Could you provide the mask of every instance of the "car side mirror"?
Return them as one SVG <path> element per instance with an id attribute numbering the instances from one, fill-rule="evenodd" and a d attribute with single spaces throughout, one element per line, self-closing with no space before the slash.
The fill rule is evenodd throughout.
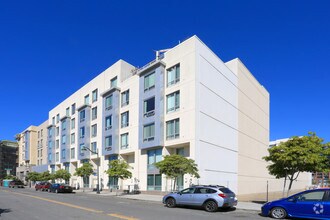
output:
<path id="1" fill-rule="evenodd" d="M 181 194 L 183 193 L 179 192 L 176 194 L 183 195 Z"/>

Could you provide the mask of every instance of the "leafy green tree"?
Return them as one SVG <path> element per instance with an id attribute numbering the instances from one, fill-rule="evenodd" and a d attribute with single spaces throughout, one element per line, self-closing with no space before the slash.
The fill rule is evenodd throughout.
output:
<path id="1" fill-rule="evenodd" d="M 3 178 L 6 179 L 11 180 L 15 180 L 18 178 L 12 175 L 7 175 Z"/>
<path id="2" fill-rule="evenodd" d="M 54 175 L 55 179 L 59 179 L 62 180 L 62 179 L 66 181 L 67 182 L 70 180 L 71 176 L 71 174 L 67 171 L 63 169 L 60 169 L 56 171 Z"/>
<path id="3" fill-rule="evenodd" d="M 125 161 L 117 159 L 115 160 L 110 161 L 109 165 L 109 169 L 105 171 L 110 177 L 112 177 L 121 179 L 125 179 L 130 178 L 132 177 L 132 173 L 128 170 L 130 168 L 128 164 Z"/>
<path id="4" fill-rule="evenodd" d="M 82 167 L 76 168 L 76 172 L 74 174 L 75 176 L 79 176 L 83 178 L 85 183 L 85 179 L 90 176 L 93 172 L 93 168 L 92 164 L 91 164 L 88 162 L 85 163 L 82 164 L 84 165 L 80 166 Z"/>
<path id="5" fill-rule="evenodd" d="M 269 148 L 269 156 L 262 157 L 265 160 L 272 163 L 268 167 L 269 173 L 277 178 L 285 178 L 284 183 L 284 191 L 286 183 L 287 178 L 289 182 L 288 191 L 288 195 L 292 187 L 293 182 L 298 178 L 301 172 L 322 172 L 326 171 L 329 167 L 329 149 L 328 144 L 323 144 L 323 139 L 318 137 L 315 133 L 309 132 L 307 136 L 299 137 L 295 136 L 291 138 L 287 141 L 281 143 L 277 146 Z"/>
<path id="6" fill-rule="evenodd" d="M 36 172 L 29 172 L 26 177 L 26 180 L 29 181 L 34 181 L 32 182 L 41 181 L 42 179 L 42 177 L 40 173 Z"/>
<path id="7" fill-rule="evenodd" d="M 163 160 L 156 163 L 155 164 L 161 174 L 165 174 L 168 178 L 174 179 L 173 190 L 177 189 L 176 188 L 176 184 L 178 177 L 179 177 L 185 174 L 189 174 L 194 177 L 199 178 L 200 178 L 198 171 L 197 165 L 194 160 L 190 159 L 187 158 L 180 155 L 173 154 L 171 155 L 166 155 Z"/>
<path id="8" fill-rule="evenodd" d="M 55 180 L 55 175 L 54 174 L 50 174 L 50 172 L 48 171 L 44 171 L 46 172 L 41 173 L 41 180 L 44 181 Z"/>

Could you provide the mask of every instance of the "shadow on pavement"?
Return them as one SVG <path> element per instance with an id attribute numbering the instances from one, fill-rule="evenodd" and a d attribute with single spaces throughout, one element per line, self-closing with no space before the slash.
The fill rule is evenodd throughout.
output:
<path id="1" fill-rule="evenodd" d="M 2 213 L 7 213 L 12 211 L 9 209 L 1 209 L 0 207 L 0 217 Z"/>

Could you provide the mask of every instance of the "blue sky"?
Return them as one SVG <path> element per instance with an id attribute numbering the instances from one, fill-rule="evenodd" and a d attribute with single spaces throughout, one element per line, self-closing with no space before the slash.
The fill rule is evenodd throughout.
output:
<path id="1" fill-rule="evenodd" d="M 330 124 L 329 84 L 330 80 L 330 1 L 286 1 L 282 0 L 256 1 L 252 0 L 246 1 L 225 0 L 203 1 L 170 0 L 164 1 L 87 1 L 83 0 L 75 1 L 0 1 L 0 140 L 6 139 L 13 140 L 15 135 L 31 125 L 38 125 L 47 119 L 50 110 L 116 61 L 122 59 L 136 66 L 142 66 L 154 58 L 153 50 L 172 47 L 195 34 L 225 62 L 237 57 L 241 59 L 257 79 L 270 93 L 270 140 L 306 134 L 312 130 L 329 143 L 330 133 L 328 128 Z"/>

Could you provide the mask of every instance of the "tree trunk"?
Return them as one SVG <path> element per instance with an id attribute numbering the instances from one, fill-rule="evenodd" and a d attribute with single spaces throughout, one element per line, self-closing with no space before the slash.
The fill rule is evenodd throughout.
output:
<path id="1" fill-rule="evenodd" d="M 171 191 L 175 191 L 176 187 L 177 176 L 176 178 L 175 176 L 173 186 L 173 190 Z"/>
<path id="2" fill-rule="evenodd" d="M 287 178 L 287 176 L 285 176 L 283 189 L 282 194 L 283 199 L 284 198 L 285 190 Z"/>
<path id="3" fill-rule="evenodd" d="M 287 198 L 289 195 L 289 193 L 291 189 L 294 179 L 293 176 L 290 176 L 289 178 L 290 182 L 289 183 L 289 187 L 287 193 Z"/>

